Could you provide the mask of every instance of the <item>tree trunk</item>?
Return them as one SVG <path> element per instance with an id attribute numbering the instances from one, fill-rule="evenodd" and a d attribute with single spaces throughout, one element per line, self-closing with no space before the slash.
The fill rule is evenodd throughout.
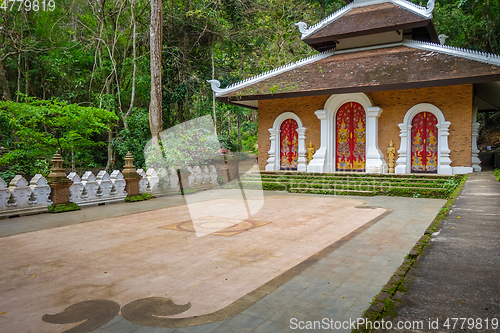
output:
<path id="1" fill-rule="evenodd" d="M 107 153 L 108 157 L 107 164 L 105 168 L 106 172 L 111 173 L 112 170 L 114 166 L 113 155 L 112 143 L 113 135 L 112 130 L 111 128 L 108 132 L 108 140 Z"/>
<path id="2" fill-rule="evenodd" d="M 7 79 L 6 79 L 4 67 L 4 62 L 3 64 L 4 59 L 0 58 L 0 82 L 2 86 L 3 91 L 2 98 L 3 101 L 10 101 L 12 100 L 10 92 L 8 85 Z"/>
<path id="3" fill-rule="evenodd" d="M 237 122 L 238 136 L 238 140 L 239 152 L 242 152 L 242 141 L 241 128 L 241 124 L 240 115 L 238 115 L 237 118 Z"/>
<path id="4" fill-rule="evenodd" d="M 162 129 L 162 93 L 161 86 L 162 82 L 161 63 L 162 28 L 162 0 L 151 0 L 151 14 L 150 37 L 150 51 L 151 73 L 151 99 L 149 111 L 149 117 L 150 129 L 152 137 L 160 140 L 159 136 Z"/>
<path id="5" fill-rule="evenodd" d="M 214 134 L 217 135 L 217 124 L 216 111 L 215 92 L 212 92 L 213 96 L 213 109 L 214 125 Z M 212 80 L 213 80 L 215 75 L 214 58 L 214 44 L 212 44 Z"/>

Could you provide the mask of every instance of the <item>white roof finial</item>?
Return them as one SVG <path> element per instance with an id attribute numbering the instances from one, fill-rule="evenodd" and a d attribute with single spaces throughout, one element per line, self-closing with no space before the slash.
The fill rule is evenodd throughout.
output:
<path id="1" fill-rule="evenodd" d="M 439 36 L 438 34 L 438 38 L 441 45 L 444 45 L 445 43 L 446 38 L 450 37 L 444 34 L 440 34 Z"/>

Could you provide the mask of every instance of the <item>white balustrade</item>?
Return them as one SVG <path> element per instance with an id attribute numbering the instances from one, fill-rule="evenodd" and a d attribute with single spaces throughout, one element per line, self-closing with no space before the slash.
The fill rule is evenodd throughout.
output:
<path id="1" fill-rule="evenodd" d="M 10 182 L 8 188 L 3 180 L 0 179 L 0 218 L 5 218 L 11 216 L 17 216 L 28 215 L 43 212 L 47 212 L 47 206 L 53 202 L 49 199 L 51 190 L 46 180 L 40 173 L 34 176 L 29 183 L 20 175 L 16 175 Z"/>

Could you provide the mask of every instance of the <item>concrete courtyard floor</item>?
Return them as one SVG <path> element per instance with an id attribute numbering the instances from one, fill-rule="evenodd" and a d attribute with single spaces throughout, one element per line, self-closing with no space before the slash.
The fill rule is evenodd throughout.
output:
<path id="1" fill-rule="evenodd" d="M 248 206 L 242 205 L 238 190 L 209 190 L 184 197 L 178 196 L 161 197 L 144 202 L 109 205 L 60 214 L 47 214 L 0 220 L 0 331 L 5 332 L 194 332 L 285 332 L 299 330 L 299 321 L 331 320 L 340 321 L 360 318 L 374 297 L 385 284 L 439 211 L 445 200 L 384 197 L 357 197 L 308 195 L 266 191 L 262 199 L 258 192 L 247 191 Z M 238 221 L 242 227 L 233 235 L 212 234 Z M 72 306 L 73 311 L 67 310 L 63 315 L 53 316 Z M 191 216 L 206 217 L 201 223 Z M 249 220 L 245 214 L 248 209 L 253 213 Z M 93 300 L 97 303 L 80 303 Z"/>

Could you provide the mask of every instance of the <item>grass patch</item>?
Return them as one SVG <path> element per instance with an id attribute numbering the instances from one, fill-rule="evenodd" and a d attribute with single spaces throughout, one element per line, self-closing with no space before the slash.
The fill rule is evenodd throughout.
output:
<path id="1" fill-rule="evenodd" d="M 152 198 L 152 195 L 148 193 L 145 193 L 141 194 L 132 196 L 128 196 L 123 200 L 126 202 L 134 202 L 148 200 Z"/>
<path id="2" fill-rule="evenodd" d="M 184 188 L 186 189 L 181 189 L 178 191 L 178 195 L 179 194 L 183 195 L 196 193 L 196 190 L 192 188 Z"/>
<path id="3" fill-rule="evenodd" d="M 58 213 L 70 211 L 80 210 L 81 208 L 80 206 L 75 203 L 71 202 L 69 203 L 53 205 L 48 206 L 48 212 L 51 213 Z"/>

